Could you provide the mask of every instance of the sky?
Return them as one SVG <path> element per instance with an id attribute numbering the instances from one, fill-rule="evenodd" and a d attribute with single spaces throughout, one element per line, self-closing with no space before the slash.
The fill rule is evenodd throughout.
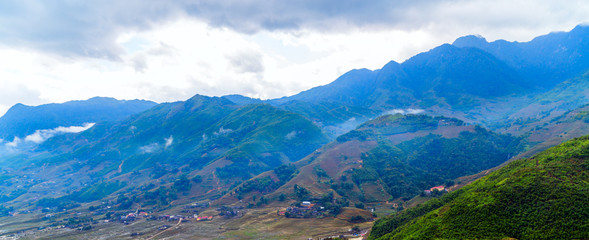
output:
<path id="1" fill-rule="evenodd" d="M 493 1 L 479 0 L 331 0 L 124 0 L 99 0 L 95 1 L 71 0 L 2 0 L 0 4 L 0 116 L 16 103 L 31 105 L 87 99 L 96 96 L 113 97 L 119 99 L 144 99 L 160 102 L 185 100 L 196 94 L 215 96 L 236 94 L 265 99 L 292 95 L 316 86 L 328 84 L 347 71 L 360 68 L 378 69 L 390 61 L 402 62 L 414 55 L 445 43 L 451 43 L 458 37 L 474 34 L 484 36 L 487 40 L 530 41 L 535 37 L 557 31 L 569 31 L 577 25 L 589 23 L 589 1 L 583 0 L 497 0 Z"/>

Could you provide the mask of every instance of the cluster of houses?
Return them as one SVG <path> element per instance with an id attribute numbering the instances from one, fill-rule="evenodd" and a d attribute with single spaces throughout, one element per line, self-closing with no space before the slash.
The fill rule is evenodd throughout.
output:
<path id="1" fill-rule="evenodd" d="M 189 222 L 192 220 L 199 222 L 200 221 L 209 221 L 213 219 L 213 216 L 200 216 L 196 214 L 195 214 L 191 216 L 189 215 L 186 216 L 182 215 L 167 215 L 153 216 L 147 220 L 160 220 L 172 222 L 180 221 L 181 218 L 183 223 L 184 222 Z"/>
<path id="2" fill-rule="evenodd" d="M 163 221 L 174 222 L 182 220 L 182 222 L 190 222 L 191 220 L 200 221 L 211 221 L 213 218 L 213 216 L 199 216 L 198 214 L 188 215 L 151 215 L 146 212 L 137 212 L 133 213 L 129 213 L 125 215 L 119 217 L 119 222 L 127 224 L 141 218 L 148 220 L 157 221 Z"/>
<path id="3" fill-rule="evenodd" d="M 318 205 L 312 203 L 309 201 L 302 201 L 300 205 L 300 207 L 289 207 L 285 210 L 280 210 L 276 212 L 280 216 L 284 216 L 288 218 L 314 218 L 322 216 L 325 209 L 324 207 L 316 206 Z"/>
<path id="4" fill-rule="evenodd" d="M 229 207 L 225 206 L 223 206 L 216 209 L 219 213 L 220 216 L 224 216 L 226 218 L 239 218 L 244 216 L 246 212 L 246 211 L 243 206 L 233 206 Z"/>

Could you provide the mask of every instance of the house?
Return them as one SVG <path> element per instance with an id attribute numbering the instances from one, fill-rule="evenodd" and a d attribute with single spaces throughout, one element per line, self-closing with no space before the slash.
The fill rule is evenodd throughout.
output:
<path id="1" fill-rule="evenodd" d="M 309 209 L 314 207 L 316 205 L 314 204 L 313 204 L 309 201 L 304 201 L 301 203 L 301 207 L 307 208 Z"/>
<path id="2" fill-rule="evenodd" d="M 198 217 L 197 216 L 196 221 L 211 221 L 213 218 L 213 216 L 203 216 L 202 217 Z"/>
<path id="3" fill-rule="evenodd" d="M 430 188 L 430 191 L 438 190 L 439 191 L 444 191 L 445 189 L 445 187 L 443 186 L 438 186 Z"/>

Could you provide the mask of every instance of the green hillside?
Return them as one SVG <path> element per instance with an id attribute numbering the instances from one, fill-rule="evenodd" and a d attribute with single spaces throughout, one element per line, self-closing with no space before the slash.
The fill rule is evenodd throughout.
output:
<path id="1" fill-rule="evenodd" d="M 1 175 L 7 180 L 0 184 L 0 203 L 13 201 L 30 202 L 36 192 L 25 190 L 31 188 L 41 188 L 44 194 L 45 202 L 57 205 L 68 203 L 112 198 L 117 195 L 129 198 L 125 208 L 133 206 L 138 207 L 154 202 L 155 195 L 160 196 L 159 206 L 165 207 L 180 192 L 195 199 L 202 199 L 221 194 L 234 184 L 285 164 L 297 161 L 327 143 L 328 139 L 319 127 L 301 115 L 265 104 L 255 104 L 239 106 L 225 99 L 198 95 L 186 101 L 163 104 L 119 122 L 101 123 L 80 134 L 57 136 L 38 147 L 37 151 L 15 156 L 20 161 L 12 161 L 8 158 L 2 158 L 3 164 L 13 168 L 10 175 Z M 32 180 L 22 190 L 17 183 L 18 179 L 12 176 L 30 175 Z M 109 186 L 120 181 L 127 183 L 105 191 L 100 186 Z M 44 165 L 44 174 L 30 174 L 39 165 Z M 50 180 L 54 182 L 51 189 L 41 183 Z M 172 183 L 178 183 L 181 188 L 174 188 Z M 100 198 L 88 198 L 89 194 Z M 193 185 L 188 179 L 195 180 Z M 82 191 L 78 195 L 71 193 Z"/>
<path id="2" fill-rule="evenodd" d="M 424 115 L 405 115 L 397 114 L 382 116 L 367 122 L 294 164 L 295 170 L 291 171 L 295 174 L 282 177 L 276 173 L 268 172 L 257 177 L 267 182 L 270 188 L 259 187 L 259 192 L 252 191 L 242 194 L 244 199 L 253 194 L 266 195 L 266 199 L 278 199 L 282 193 L 285 199 L 295 200 L 299 198 L 295 190 L 295 186 L 303 186 L 309 193 L 308 198 L 318 198 L 330 194 L 339 199 L 345 199 L 355 203 L 366 203 L 407 200 L 434 186 L 446 184 L 452 186 L 455 178 L 476 173 L 499 165 L 524 149 L 525 143 L 523 139 L 507 135 L 498 134 L 473 125 L 468 125 L 459 120 L 442 117 L 432 117 Z"/>
<path id="3" fill-rule="evenodd" d="M 380 220 L 375 223 L 369 239 L 503 239 L 507 238 L 524 239 L 589 239 L 589 136 L 569 141 L 543 152 L 532 158 L 515 161 L 466 187 L 442 197 L 428 202 L 420 206 Z"/>
<path id="4" fill-rule="evenodd" d="M 426 189 L 438 185 L 445 184 L 455 178 L 476 173 L 483 170 L 497 166 L 524 149 L 524 143 L 521 138 L 494 133 L 477 126 L 464 125 L 460 120 L 441 117 L 431 117 L 423 115 L 408 116 L 394 115 L 387 115 L 368 122 L 351 132 L 338 138 L 340 142 L 359 140 L 364 141 L 377 141 L 376 147 L 361 154 L 362 168 L 350 170 L 345 173 L 359 186 L 376 181 L 382 183 L 388 194 L 395 198 L 411 198 Z"/>

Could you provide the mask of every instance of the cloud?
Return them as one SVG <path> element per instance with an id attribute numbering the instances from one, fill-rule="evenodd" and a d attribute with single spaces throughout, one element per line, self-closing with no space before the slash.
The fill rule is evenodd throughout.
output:
<path id="1" fill-rule="evenodd" d="M 225 135 L 234 131 L 231 129 L 225 129 L 222 125 L 219 130 L 217 131 L 219 132 L 216 132 L 212 133 L 216 136 L 221 135 Z"/>
<path id="2" fill-rule="evenodd" d="M 237 73 L 253 73 L 260 74 L 264 72 L 263 57 L 259 52 L 245 52 L 243 51 L 227 57 L 230 63 Z"/>
<path id="3" fill-rule="evenodd" d="M 139 72 L 144 73 L 147 68 L 147 61 L 145 55 L 141 54 L 140 54 L 133 57 L 132 62 L 133 62 L 133 66 L 136 72 Z"/>
<path id="4" fill-rule="evenodd" d="M 17 83 L 11 82 L 5 78 L 0 81 L 2 83 L 2 87 L 0 87 L 0 116 L 2 116 L 11 106 L 15 104 L 15 99 L 24 104 L 31 105 L 35 105 L 40 104 L 44 102 L 41 98 L 41 92 L 35 89 L 33 89 L 21 83 Z"/>
<path id="5" fill-rule="evenodd" d="M 422 109 L 415 109 L 410 108 L 406 109 L 395 109 L 387 111 L 386 114 L 401 114 L 405 115 L 410 114 L 414 115 L 423 113 L 426 112 Z"/>
<path id="6" fill-rule="evenodd" d="M 143 73 L 148 69 L 148 60 L 149 58 L 165 56 L 173 56 L 176 49 L 164 43 L 160 42 L 160 43 L 143 51 L 137 53 L 132 57 L 130 61 L 131 61 L 132 65 L 136 72 Z M 131 50 L 135 46 L 129 46 Z M 150 43 L 145 43 L 146 46 Z"/>
<path id="7" fill-rule="evenodd" d="M 291 140 L 297 136 L 297 132 L 296 131 L 292 131 L 285 136 L 285 137 L 287 140 Z"/>
<path id="8" fill-rule="evenodd" d="M 56 135 L 67 133 L 78 133 L 86 130 L 90 128 L 96 124 L 93 123 L 87 123 L 82 126 L 60 127 L 59 127 L 52 129 L 41 130 L 37 130 L 32 134 L 25 137 L 24 140 L 26 142 L 32 142 L 38 144 L 39 144 Z"/>
<path id="9" fill-rule="evenodd" d="M 20 145 L 22 141 L 20 138 L 16 137 L 12 140 L 14 141 L 8 142 L 6 143 L 5 146 L 10 148 L 14 148 L 18 147 L 19 143 Z"/>
<path id="10" fill-rule="evenodd" d="M 151 1 L 147 2 L 138 0 L 122 1 L 110 0 L 97 2 L 87 1 L 69 1 L 65 0 L 49 1 L 27 1 L 9 0 L 0 2 L 0 9 L 4 9 L 0 15 L 0 22 L 3 27 L 0 30 L 0 41 L 5 44 L 28 47 L 72 57 L 81 56 L 118 60 L 124 49 L 115 42 L 121 33 L 128 31 L 149 29 L 160 22 L 169 20 L 176 16 L 176 7 L 166 1 Z"/>
<path id="11" fill-rule="evenodd" d="M 160 144 L 156 143 L 151 143 L 151 144 L 144 146 L 140 147 L 139 151 L 145 154 L 146 153 L 152 153 L 160 149 Z"/>
<path id="12" fill-rule="evenodd" d="M 86 130 L 94 126 L 94 123 L 87 123 L 82 126 L 58 127 L 53 129 L 49 129 L 37 130 L 33 133 L 23 138 L 15 137 L 11 142 L 6 142 L 0 138 L 0 143 L 5 143 L 4 147 L 11 149 L 17 148 L 23 144 L 28 145 L 35 144 L 39 144 L 54 136 L 69 133 L 78 133 Z"/>
<path id="13" fill-rule="evenodd" d="M 153 143 L 143 146 L 140 147 L 139 150 L 141 153 L 146 154 L 153 153 L 162 150 L 162 147 L 164 151 L 165 150 L 172 145 L 174 140 L 173 136 L 168 137 L 170 138 L 164 138 L 163 141 L 164 139 L 163 148 L 161 143 Z"/>
<path id="14" fill-rule="evenodd" d="M 0 2 L 0 42 L 8 45 L 29 47 L 59 54 L 65 56 L 81 56 L 119 60 L 126 50 L 117 41 L 123 33 L 148 30 L 181 18 L 191 18 L 205 22 L 210 26 L 218 28 L 227 28 L 242 33 L 251 34 L 261 31 L 288 31 L 295 32 L 305 29 L 321 32 L 344 32 L 355 29 L 374 30 L 389 28 L 409 30 L 448 25 L 448 27 L 465 26 L 471 29 L 492 25 L 501 29 L 520 27 L 536 27 L 543 24 L 553 25 L 574 17 L 585 21 L 589 20 L 585 13 L 589 10 L 589 3 L 582 0 L 561 1 L 551 0 L 534 1 L 528 0 L 514 2 L 506 0 L 492 1 L 475 0 L 471 1 L 459 0 L 377 0 L 373 1 L 347 0 L 335 1 L 323 0 L 272 1 L 262 0 L 228 0 L 224 1 L 212 0 L 180 0 L 176 1 L 156 0 L 147 1 L 143 0 L 69 1 L 65 0 L 47 1 L 30 1 L 8 0 Z"/>
<path id="15" fill-rule="evenodd" d="M 165 143 L 164 148 L 167 148 L 171 146 L 174 140 L 173 136 L 168 137 L 170 138 L 165 138 Z"/>

